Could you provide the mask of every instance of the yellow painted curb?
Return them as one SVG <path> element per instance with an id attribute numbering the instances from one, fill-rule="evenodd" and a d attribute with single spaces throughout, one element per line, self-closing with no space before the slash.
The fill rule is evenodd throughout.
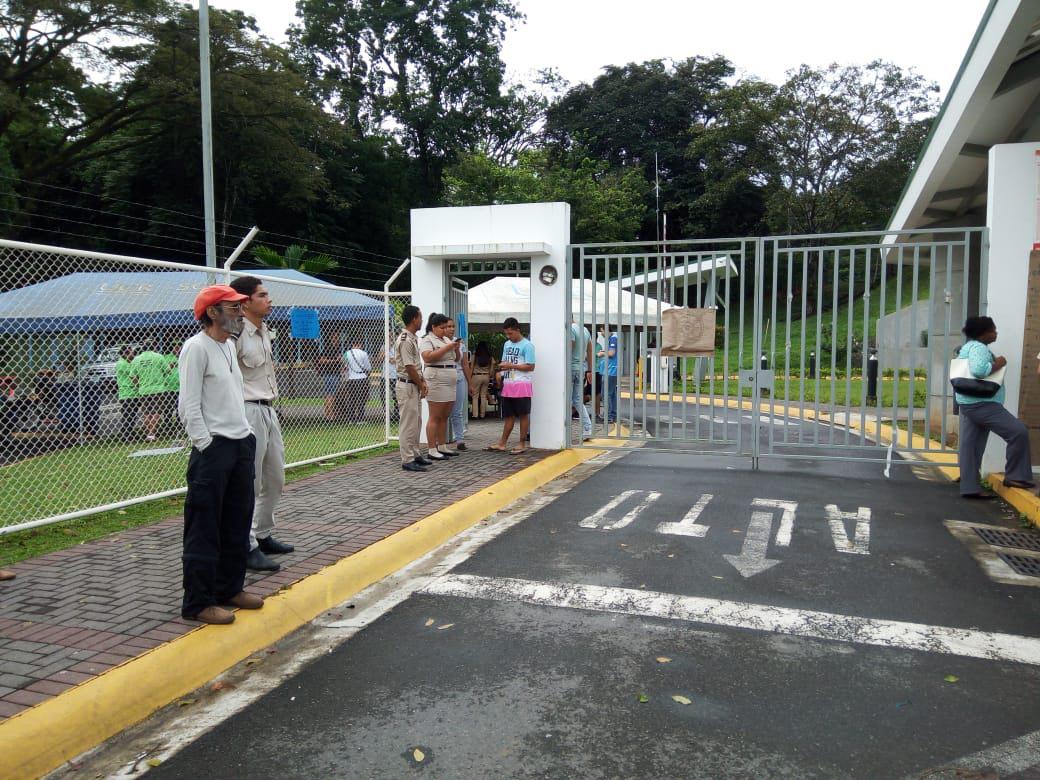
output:
<path id="1" fill-rule="evenodd" d="M 448 539 L 599 453 L 602 449 L 564 450 L 417 522 L 267 599 L 261 611 L 238 611 L 233 626 L 205 626 L 158 647 L 61 694 L 0 723 L 0 778 L 37 778 L 150 715 L 154 711 L 197 688 L 256 651 L 266 647 L 365 588 L 443 544 Z"/>
<path id="2" fill-rule="evenodd" d="M 988 474 L 987 478 L 993 490 L 1022 514 L 1036 527 L 1040 528 L 1040 497 L 1029 491 L 1019 488 L 1009 487 L 1004 484 L 1004 474 Z"/>

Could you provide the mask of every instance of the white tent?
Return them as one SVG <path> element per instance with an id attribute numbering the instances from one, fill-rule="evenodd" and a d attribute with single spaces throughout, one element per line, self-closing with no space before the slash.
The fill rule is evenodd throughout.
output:
<path id="1" fill-rule="evenodd" d="M 595 308 L 595 323 L 616 326 L 654 327 L 658 320 L 658 313 L 674 306 L 620 287 L 617 283 L 609 283 L 573 280 L 571 306 L 575 319 L 579 319 L 579 311 L 583 311 L 585 325 L 591 328 Z M 469 322 L 471 326 L 492 325 L 500 327 L 505 318 L 514 317 L 521 323 L 530 323 L 530 278 L 499 276 L 470 289 L 468 296 Z M 581 300 L 581 287 L 584 287 L 584 305 Z"/>

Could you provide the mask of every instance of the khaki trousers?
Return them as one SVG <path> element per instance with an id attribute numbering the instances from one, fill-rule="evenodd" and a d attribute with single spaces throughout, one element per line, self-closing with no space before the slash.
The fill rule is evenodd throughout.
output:
<path id="1" fill-rule="evenodd" d="M 284 487 L 284 444 L 279 420 L 274 408 L 270 406 L 247 402 L 245 406 L 246 416 L 256 438 L 254 486 L 255 500 L 249 537 L 250 551 L 258 547 L 258 540 L 271 536 L 275 525 L 274 512 Z"/>
<path id="2" fill-rule="evenodd" d="M 395 393 L 400 411 L 399 434 L 399 442 L 402 465 L 422 456 L 419 445 L 420 437 L 421 401 L 418 387 L 411 382 L 397 381 L 395 385 Z"/>

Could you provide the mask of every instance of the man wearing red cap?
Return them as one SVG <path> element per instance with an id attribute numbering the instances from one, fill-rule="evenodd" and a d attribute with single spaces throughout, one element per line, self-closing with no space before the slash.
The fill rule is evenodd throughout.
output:
<path id="1" fill-rule="evenodd" d="M 182 617 L 206 623 L 227 624 L 234 621 L 234 615 L 225 606 L 259 610 L 264 600 L 243 590 L 254 501 L 254 472 L 255 438 L 246 417 L 241 375 L 234 346 L 228 338 L 240 334 L 243 327 L 242 302 L 246 297 L 225 284 L 203 288 L 195 299 L 194 312 L 204 329 L 184 343 L 180 358 L 178 412 L 192 444 L 187 473 L 187 494 L 184 511 L 183 587 Z"/>

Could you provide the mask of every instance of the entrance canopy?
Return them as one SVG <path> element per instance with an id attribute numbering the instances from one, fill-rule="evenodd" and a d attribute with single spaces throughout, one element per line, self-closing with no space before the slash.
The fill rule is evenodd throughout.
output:
<path id="1" fill-rule="evenodd" d="M 591 317 L 594 310 L 596 323 L 608 324 L 612 327 L 629 326 L 644 328 L 657 322 L 657 312 L 677 307 L 653 298 L 639 294 L 613 283 L 572 280 L 571 310 L 575 312 L 585 311 L 586 325 L 591 326 Z M 522 323 L 531 323 L 530 309 L 531 281 L 530 277 L 497 277 L 469 289 L 469 319 L 471 326 L 490 325 L 499 327 L 506 318 L 513 317 Z M 582 302 L 582 288 L 584 292 L 584 302 Z"/>

